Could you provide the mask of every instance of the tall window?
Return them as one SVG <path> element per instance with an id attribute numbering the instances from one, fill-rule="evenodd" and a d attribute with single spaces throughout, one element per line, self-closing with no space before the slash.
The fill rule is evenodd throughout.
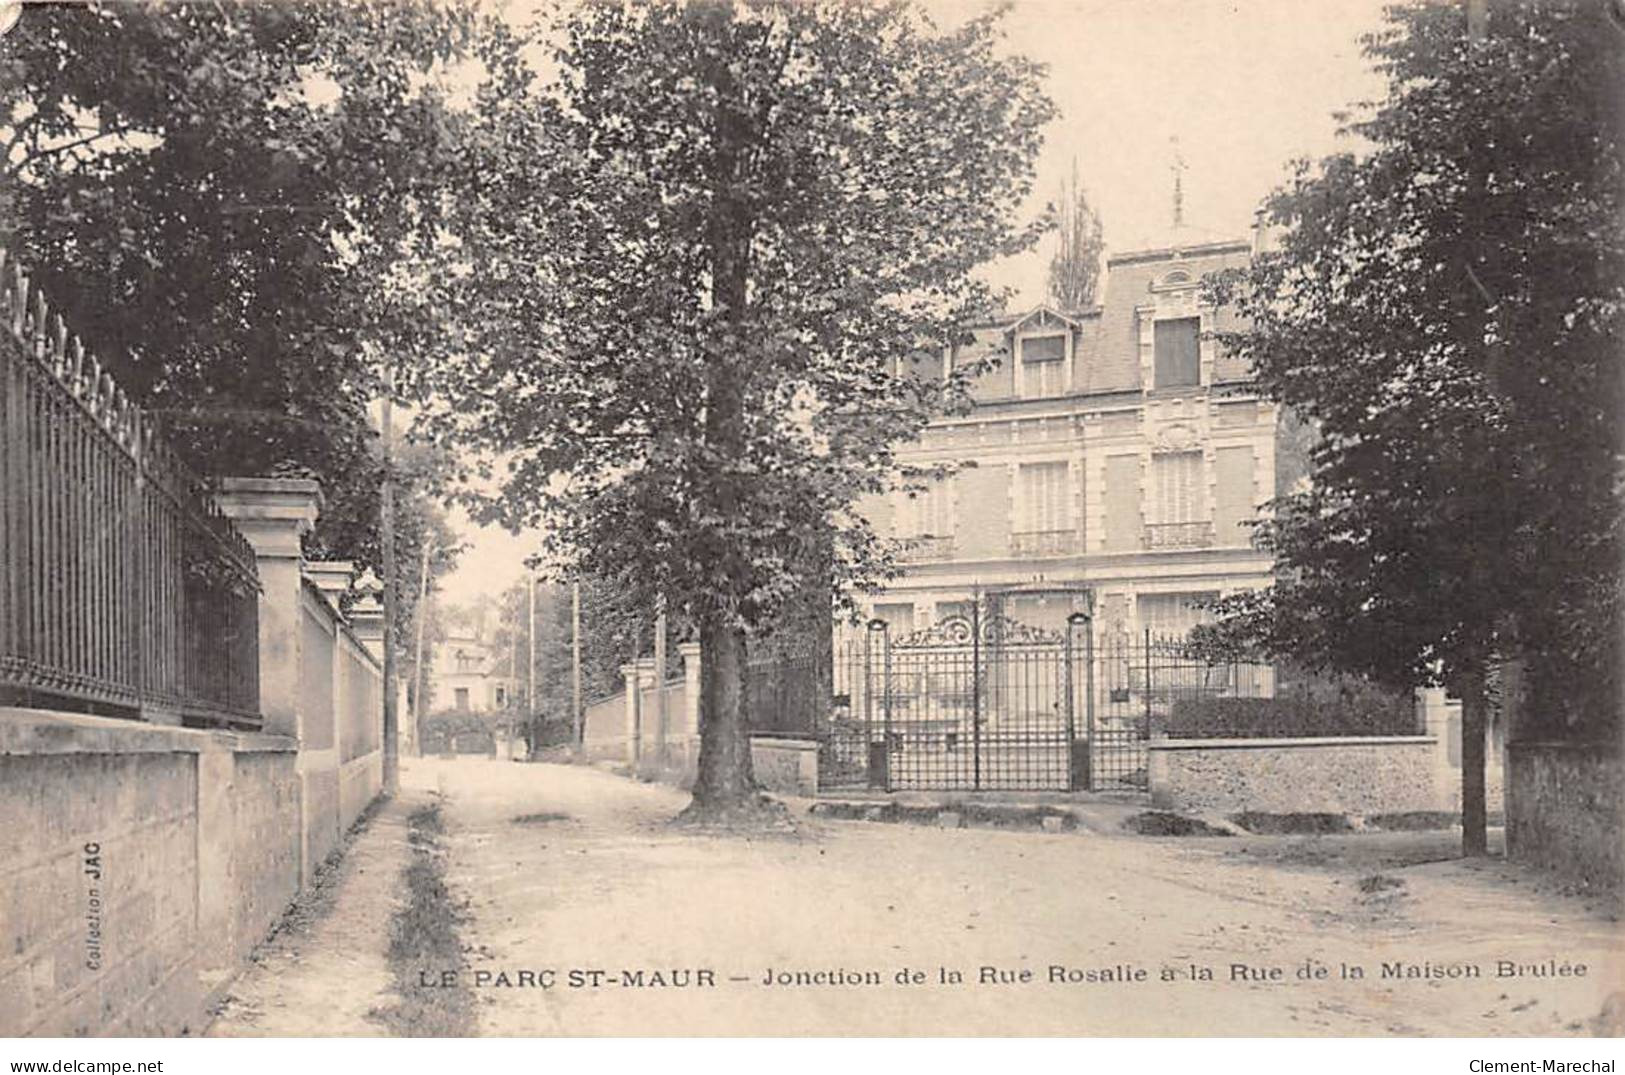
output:
<path id="1" fill-rule="evenodd" d="M 454 704 L 457 711 L 466 713 L 469 709 L 469 688 L 454 688 Z"/>
<path id="2" fill-rule="evenodd" d="M 948 480 L 932 482 L 927 488 L 911 496 L 905 494 L 897 518 L 897 532 L 899 537 L 949 537 L 953 531 L 951 489 Z"/>
<path id="3" fill-rule="evenodd" d="M 1023 338 L 1019 343 L 1022 397 L 1033 398 L 1057 395 L 1064 391 L 1063 377 L 1065 368 L 1065 335 Z"/>
<path id="4" fill-rule="evenodd" d="M 886 623 L 888 632 L 894 638 L 912 632 L 914 620 L 914 605 L 906 603 L 878 603 L 873 608 L 873 615 Z"/>
<path id="5" fill-rule="evenodd" d="M 1022 510 L 1019 529 L 1028 532 L 1050 532 L 1070 529 L 1070 491 L 1067 480 L 1069 466 L 1064 462 L 1022 464 L 1020 472 Z"/>
<path id="6" fill-rule="evenodd" d="M 1204 518 L 1201 491 L 1202 455 L 1199 451 L 1157 454 L 1153 456 L 1154 502 L 1152 506 L 1152 520 L 1157 523 L 1169 524 L 1200 521 Z"/>
<path id="7" fill-rule="evenodd" d="M 1199 318 L 1184 318 L 1171 320 L 1159 320 L 1154 323 L 1155 387 L 1164 387 L 1196 385 L 1200 383 L 1199 348 Z"/>
<path id="8" fill-rule="evenodd" d="M 1154 636 L 1183 638 L 1197 625 L 1212 621 L 1214 613 L 1198 606 L 1198 602 L 1212 600 L 1217 594 L 1209 592 L 1167 594 L 1143 594 L 1138 597 L 1140 625 L 1142 629 L 1149 629 Z"/>

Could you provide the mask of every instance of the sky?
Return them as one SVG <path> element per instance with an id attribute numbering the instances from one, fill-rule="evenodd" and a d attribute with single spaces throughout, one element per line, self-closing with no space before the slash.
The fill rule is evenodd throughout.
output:
<path id="1" fill-rule="evenodd" d="M 1102 220 L 1108 252 L 1141 248 L 1172 225 L 1174 142 L 1185 164 L 1182 183 L 1185 224 L 1222 238 L 1246 238 L 1259 200 L 1284 180 L 1292 159 L 1317 158 L 1350 146 L 1338 137 L 1335 113 L 1380 96 L 1382 84 L 1360 52 L 1360 36 L 1381 27 L 1385 0 L 1016 0 L 1006 20 L 1009 48 L 1048 65 L 1048 91 L 1061 113 L 1048 130 L 1030 212 L 1056 199 L 1075 159 L 1081 182 Z M 442 580 L 443 599 L 464 605 L 499 592 L 523 575 L 522 559 L 538 545 L 534 536 L 514 536 L 496 528 L 475 528 L 459 511 L 452 519 L 470 545 L 456 572 Z M 1035 304 L 1042 295 L 1048 246 L 990 268 L 990 277 L 1019 289 L 1020 304 Z M 985 9 L 982 0 L 926 0 L 938 22 L 948 27 Z M 514 0 L 509 9 L 519 18 L 528 0 Z"/>

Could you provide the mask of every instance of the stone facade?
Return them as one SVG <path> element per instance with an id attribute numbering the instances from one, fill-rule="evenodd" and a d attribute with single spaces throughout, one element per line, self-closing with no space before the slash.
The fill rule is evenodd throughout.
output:
<path id="1" fill-rule="evenodd" d="M 454 626 L 447 637 L 433 646 L 428 671 L 429 685 L 429 712 L 452 711 L 474 713 L 497 713 L 518 704 L 516 692 L 521 686 L 512 674 L 513 657 L 509 654 L 498 656 L 481 626 Z"/>
<path id="2" fill-rule="evenodd" d="M 1201 305 L 1198 288 L 1204 274 L 1245 264 L 1252 252 L 1244 241 L 1185 240 L 1108 258 L 1104 305 L 1085 311 L 1037 310 L 974 328 L 975 344 L 948 351 L 922 375 L 944 374 L 952 367 L 992 358 L 992 368 L 977 379 L 973 412 L 937 420 L 899 459 L 919 466 L 947 462 L 972 464 L 917 497 L 899 493 L 865 502 L 862 510 L 879 532 L 906 542 L 905 573 L 869 602 L 868 613 L 886 619 L 894 630 L 924 627 L 977 591 L 1006 593 L 1006 614 L 1037 627 L 1060 628 L 1069 613 L 1095 604 L 1098 635 L 1139 633 L 1181 634 L 1197 621 L 1196 600 L 1269 584 L 1272 560 L 1251 547 L 1246 523 L 1275 492 L 1277 409 L 1253 391 L 1245 365 L 1224 353 L 1210 333 L 1234 327 L 1227 314 Z"/>

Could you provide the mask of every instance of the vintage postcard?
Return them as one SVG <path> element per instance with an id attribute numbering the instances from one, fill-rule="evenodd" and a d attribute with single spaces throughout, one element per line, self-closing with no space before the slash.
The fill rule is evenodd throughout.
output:
<path id="1" fill-rule="evenodd" d="M 1621 475 L 1625 14 L 1601 0 L 1020 0 L 1001 6 L 963 0 L 260 0 L 20 3 L 0 3 L 0 1025 L 18 1058 L 38 1039 L 84 1037 L 1618 1037 L 1625 1029 L 1620 642 L 1625 633 Z M 1615 1070 L 1607 1047 L 1545 1070 Z"/>

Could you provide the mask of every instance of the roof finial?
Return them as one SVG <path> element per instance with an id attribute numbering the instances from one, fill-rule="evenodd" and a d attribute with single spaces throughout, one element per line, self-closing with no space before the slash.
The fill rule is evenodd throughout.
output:
<path id="1" fill-rule="evenodd" d="M 1179 147 L 1179 137 L 1175 135 L 1169 139 L 1173 148 L 1173 160 L 1170 168 L 1174 175 L 1173 194 L 1173 225 L 1176 229 L 1183 226 L 1183 201 L 1182 178 L 1187 166 Z"/>

